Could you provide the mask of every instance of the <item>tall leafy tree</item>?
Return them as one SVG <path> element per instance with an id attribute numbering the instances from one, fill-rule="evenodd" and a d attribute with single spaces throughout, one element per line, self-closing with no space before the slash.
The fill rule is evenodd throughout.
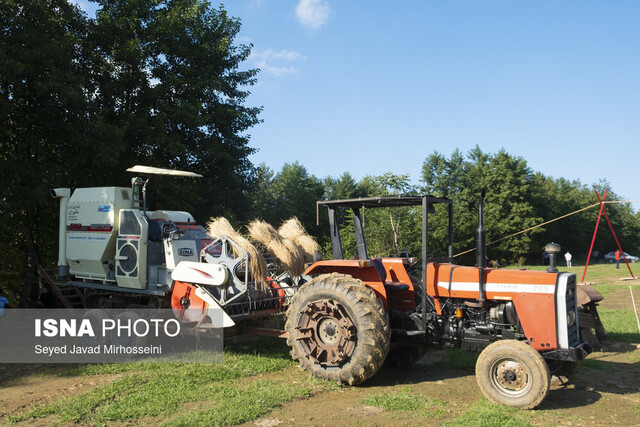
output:
<path id="1" fill-rule="evenodd" d="M 321 200 L 324 194 L 324 188 L 321 181 L 316 177 L 308 172 L 306 168 L 297 162 L 285 164 L 282 169 L 273 179 L 273 186 L 275 202 L 275 207 L 272 213 L 273 222 L 277 224 L 291 217 L 296 216 L 300 220 L 307 230 L 317 236 L 322 236 L 325 232 L 325 230 L 316 225 L 316 201 Z"/>
<path id="2" fill-rule="evenodd" d="M 535 215 L 532 197 L 532 172 L 523 158 L 511 156 L 504 149 L 496 154 L 485 153 L 478 147 L 474 147 L 463 160 L 457 149 L 449 160 L 436 152 L 426 159 L 423 168 L 423 180 L 426 192 L 432 192 L 436 195 L 453 198 L 455 204 L 454 227 L 454 239 L 457 243 L 456 252 L 474 247 L 474 231 L 478 225 L 477 208 L 480 193 L 486 192 L 485 226 L 489 241 L 498 239 L 539 223 L 541 219 Z M 512 261 L 530 254 L 531 237 L 527 234 L 522 234 L 488 248 L 490 258 Z M 435 243 L 442 251 L 446 240 L 446 218 L 444 212 L 433 219 L 436 236 Z M 469 263 L 474 258 L 472 253 L 463 260 Z"/>
<path id="3" fill-rule="evenodd" d="M 285 164 L 281 170 L 276 174 L 264 164 L 258 166 L 256 175 L 249 195 L 252 201 L 250 210 L 252 218 L 260 218 L 277 227 L 286 220 L 296 216 L 301 222 L 307 231 L 322 240 L 326 237 L 326 227 L 316 226 L 316 201 L 321 200 L 325 191 L 322 182 L 298 162 Z"/>
<path id="4" fill-rule="evenodd" d="M 155 185 L 156 202 L 165 206 L 175 200 L 182 202 L 181 209 L 189 209 L 198 217 L 216 214 L 242 213 L 247 211 L 246 188 L 253 170 L 247 156 L 255 150 L 249 146 L 248 129 L 259 122 L 259 108 L 246 106 L 247 88 L 255 83 L 258 69 L 241 70 L 240 65 L 250 54 L 250 46 L 233 44 L 240 27 L 240 20 L 229 17 L 222 7 L 214 10 L 206 0 L 98 0 L 99 8 L 95 25 L 95 48 L 104 53 L 98 75 L 101 91 L 97 94 L 101 104 L 105 106 L 103 119 L 121 153 L 121 169 L 136 163 L 198 171 L 205 179 L 192 183 L 171 179 L 158 179 Z"/>
<path id="5" fill-rule="evenodd" d="M 192 170 L 204 174 L 204 179 L 196 181 L 184 178 L 153 178 L 150 206 L 191 211 L 198 219 L 225 213 L 246 218 L 248 185 L 254 170 L 247 157 L 255 150 L 249 146 L 248 129 L 259 121 L 260 108 L 245 106 L 249 87 L 255 83 L 258 70 L 240 68 L 252 47 L 233 43 L 241 25 L 239 20 L 228 16 L 222 7 L 212 8 L 206 0 L 100 0 L 96 19 L 90 19 L 65 0 L 7 0 L 0 3 L 0 180 L 4 190 L 0 202 L 0 212 L 7 221 L 1 225 L 4 269 L 0 281 L 2 292 L 9 295 L 15 304 L 20 292 L 22 305 L 30 304 L 37 295 L 34 270 L 39 262 L 50 265 L 56 257 L 57 206 L 48 194 L 52 187 L 80 187 L 130 184 L 131 176 L 123 171 L 134 164 Z M 21 291 L 17 281 L 25 277 Z"/>
<path id="6" fill-rule="evenodd" d="M 83 129 L 87 126 L 87 97 L 84 91 L 87 69 L 82 47 L 86 38 L 87 19 L 80 11 L 65 0 L 7 0 L 0 3 L 0 116 L 0 186 L 3 190 L 0 199 L 0 213 L 3 219 L 0 229 L 0 242 L 3 248 L 2 259 L 3 268 L 0 278 L 0 292 L 8 294 L 14 304 L 19 300 L 24 307 L 37 296 L 35 267 L 41 260 L 40 253 L 54 253 L 56 238 L 55 206 L 49 194 L 54 183 L 68 179 L 77 169 L 80 173 L 84 171 Z M 46 256 L 43 261 L 51 261 Z"/>

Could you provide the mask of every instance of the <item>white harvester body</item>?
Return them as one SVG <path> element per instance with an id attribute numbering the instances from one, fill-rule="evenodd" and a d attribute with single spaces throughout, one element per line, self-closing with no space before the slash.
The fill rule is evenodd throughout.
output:
<path id="1" fill-rule="evenodd" d="M 77 283 L 114 286 L 160 294 L 169 289 L 172 282 L 171 274 L 181 261 L 198 262 L 202 241 L 208 237 L 202 227 L 196 226 L 192 215 L 186 212 L 165 210 L 149 211 L 142 210 L 140 201 L 134 199 L 131 188 L 119 187 L 96 187 L 75 189 L 61 188 L 53 190 L 53 196 L 60 198 L 60 238 L 58 268 L 58 277 L 71 277 Z"/>

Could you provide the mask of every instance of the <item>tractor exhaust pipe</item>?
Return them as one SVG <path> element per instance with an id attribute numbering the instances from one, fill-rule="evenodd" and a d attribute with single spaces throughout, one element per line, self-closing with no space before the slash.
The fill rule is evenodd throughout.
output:
<path id="1" fill-rule="evenodd" d="M 476 231 L 476 240 L 477 246 L 476 250 L 477 254 L 477 265 L 479 272 L 479 296 L 478 300 L 481 306 L 485 303 L 485 290 L 484 271 L 486 267 L 486 232 L 483 226 L 483 214 L 485 191 L 482 191 L 479 200 L 478 215 L 479 213 L 479 225 Z"/>
<path id="2" fill-rule="evenodd" d="M 67 213 L 68 203 L 70 196 L 70 188 L 59 188 L 51 190 L 51 193 L 54 198 L 60 198 L 59 229 L 59 247 L 58 270 L 57 279 L 66 279 L 69 275 L 69 267 L 66 258 L 66 244 L 67 240 L 66 231 Z"/>

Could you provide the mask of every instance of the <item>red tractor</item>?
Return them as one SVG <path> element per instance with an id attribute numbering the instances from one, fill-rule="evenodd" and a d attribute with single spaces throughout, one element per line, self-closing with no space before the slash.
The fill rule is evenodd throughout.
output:
<path id="1" fill-rule="evenodd" d="M 455 348 L 480 352 L 476 367 L 476 377 L 481 390 L 491 401 L 519 408 L 534 408 L 543 401 L 549 389 L 552 376 L 568 379 L 577 373 L 580 362 L 592 351 L 590 346 L 581 340 L 578 319 L 576 275 L 563 272 L 544 272 L 486 268 L 485 233 L 482 223 L 483 203 L 481 196 L 479 208 L 480 225 L 477 231 L 477 267 L 453 265 L 452 200 L 425 195 L 421 196 L 393 196 L 317 202 L 328 208 L 334 259 L 316 262 L 304 272 L 313 278 L 299 288 L 288 307 L 286 329 L 292 356 L 314 376 L 349 384 L 358 384 L 373 376 L 386 360 L 396 365 L 409 365 L 421 357 L 428 347 Z M 363 231 L 361 209 L 398 207 L 417 206 L 422 209 L 422 254 L 419 260 L 407 257 L 369 258 Z M 449 217 L 449 242 L 447 257 L 435 258 L 429 254 L 429 215 L 442 206 L 447 208 Z M 337 209 L 353 210 L 356 239 L 356 259 L 344 260 L 336 214 Z"/>

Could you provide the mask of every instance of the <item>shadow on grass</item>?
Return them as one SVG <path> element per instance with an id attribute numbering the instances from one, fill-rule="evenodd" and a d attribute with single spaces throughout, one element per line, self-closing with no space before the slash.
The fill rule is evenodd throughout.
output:
<path id="1" fill-rule="evenodd" d="M 571 384 L 550 391 L 548 396 L 539 409 L 566 409 L 587 406 L 600 400 L 604 394 L 627 395 L 634 395 L 633 399 L 637 399 L 637 395 L 640 391 L 640 363 L 624 363 L 593 359 L 589 359 L 583 362 L 580 372 Z"/>
<path id="2" fill-rule="evenodd" d="M 599 401 L 604 393 L 619 395 L 634 395 L 634 399 L 640 391 L 640 362 L 632 363 L 625 363 L 603 360 L 596 353 L 596 358 L 592 357 L 582 362 L 580 371 L 574 381 L 564 386 L 555 387 L 551 390 L 539 409 L 564 409 L 584 407 Z M 443 353 L 442 358 L 428 365 L 418 365 L 412 368 L 403 369 L 384 367 L 371 379 L 360 386 L 364 388 L 378 386 L 388 386 L 445 380 L 475 375 L 475 364 L 478 354 L 466 352 L 459 350 L 451 350 Z M 607 351 L 622 354 L 627 353 L 631 355 L 638 350 L 635 345 L 624 342 L 615 342 L 609 341 Z"/>
<path id="3" fill-rule="evenodd" d="M 40 363 L 36 364 L 4 363 L 0 365 L 0 389 L 22 383 L 24 378 L 36 375 L 41 376 L 59 377 L 64 376 L 68 376 L 70 372 L 74 371 L 81 365 L 77 364 L 44 364 Z"/>
<path id="4" fill-rule="evenodd" d="M 373 378 L 358 386 L 363 388 L 381 386 L 388 386 L 406 384 L 415 384 L 423 382 L 431 382 L 474 375 L 475 371 L 475 364 L 479 353 L 468 352 L 457 349 L 451 350 L 445 350 L 435 349 L 428 352 L 421 361 L 414 365 L 400 368 L 387 366 L 383 366 L 377 374 Z"/>

